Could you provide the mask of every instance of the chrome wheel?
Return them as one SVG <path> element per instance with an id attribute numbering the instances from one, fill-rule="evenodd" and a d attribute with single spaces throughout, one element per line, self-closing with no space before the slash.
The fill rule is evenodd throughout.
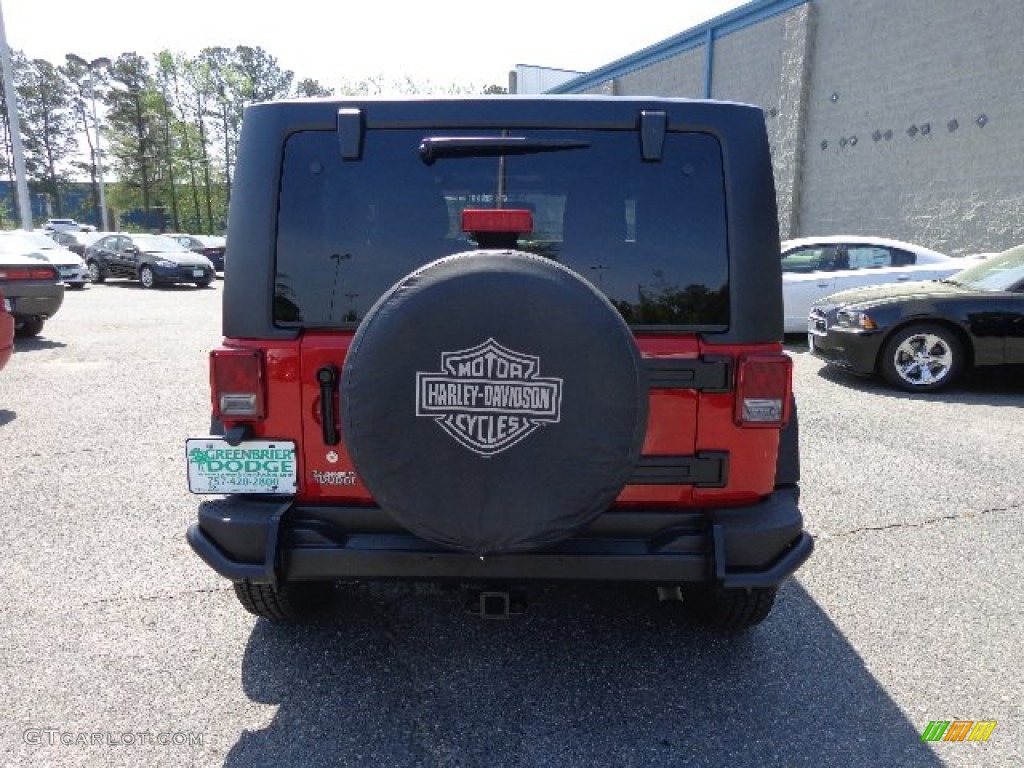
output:
<path id="1" fill-rule="evenodd" d="M 139 278 L 141 284 L 143 288 L 152 288 L 155 282 L 153 272 L 151 268 L 147 266 L 143 266 L 140 271 Z"/>
<path id="2" fill-rule="evenodd" d="M 912 385 L 928 385 L 937 383 L 947 376 L 952 366 L 953 357 L 951 349 L 943 338 L 930 334 L 919 334 L 906 339 L 897 349 L 895 353 L 894 366 L 902 379 Z"/>
<path id="3" fill-rule="evenodd" d="M 94 283 L 102 283 L 104 280 L 104 276 L 99 264 L 94 261 L 90 261 L 88 264 L 88 272 L 90 280 Z"/>
<path id="4" fill-rule="evenodd" d="M 891 383 L 907 391 L 925 391 L 937 389 L 946 385 L 955 378 L 963 363 L 962 347 L 960 341 L 951 330 L 938 326 L 916 326 L 904 330 L 892 338 L 886 346 L 882 363 L 882 373 Z"/>

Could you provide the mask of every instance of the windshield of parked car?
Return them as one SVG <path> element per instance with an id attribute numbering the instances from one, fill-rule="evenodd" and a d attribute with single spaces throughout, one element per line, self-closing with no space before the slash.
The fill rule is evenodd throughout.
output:
<path id="1" fill-rule="evenodd" d="M 132 241 L 142 252 L 189 252 L 189 249 L 182 245 L 172 238 L 164 236 L 156 235 L 138 234 L 140 235 L 132 235 Z"/>
<path id="2" fill-rule="evenodd" d="M 1024 245 L 1019 245 L 991 258 L 981 261 L 976 265 L 953 275 L 948 282 L 984 291 L 1005 291 L 1021 289 L 1024 285 Z"/>
<path id="3" fill-rule="evenodd" d="M 79 232 L 69 233 L 76 241 L 84 246 L 92 245 L 90 244 L 111 233 L 108 232 L 101 232 L 93 231 L 91 232 Z"/>
<path id="4" fill-rule="evenodd" d="M 199 242 L 202 246 L 210 248 L 223 247 L 225 244 L 225 237 L 213 236 L 196 235 L 198 236 L 193 236 L 195 240 Z"/>

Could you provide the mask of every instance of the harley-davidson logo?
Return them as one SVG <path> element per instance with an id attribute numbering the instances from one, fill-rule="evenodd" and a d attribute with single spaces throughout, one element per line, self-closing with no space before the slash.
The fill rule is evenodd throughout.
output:
<path id="1" fill-rule="evenodd" d="M 525 438 L 543 424 L 559 422 L 560 416 L 562 378 L 539 378 L 539 358 L 509 350 L 491 338 L 474 348 L 441 354 L 441 372 L 417 372 L 416 415 L 435 419 L 440 426 L 461 444 L 477 454 L 487 457 L 500 453 Z"/>

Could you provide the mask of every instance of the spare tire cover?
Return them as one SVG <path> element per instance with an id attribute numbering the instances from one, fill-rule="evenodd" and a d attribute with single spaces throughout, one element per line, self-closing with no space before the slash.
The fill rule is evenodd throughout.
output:
<path id="1" fill-rule="evenodd" d="M 630 330 L 608 300 L 579 275 L 549 259 L 514 251 L 471 251 L 442 259 L 416 270 L 391 288 L 367 314 L 356 334 L 345 361 L 341 386 L 343 433 L 357 473 L 379 505 L 415 535 L 447 547 L 483 555 L 528 550 L 558 542 L 588 524 L 609 507 L 630 476 L 642 448 L 647 422 L 647 392 L 640 354 Z"/>

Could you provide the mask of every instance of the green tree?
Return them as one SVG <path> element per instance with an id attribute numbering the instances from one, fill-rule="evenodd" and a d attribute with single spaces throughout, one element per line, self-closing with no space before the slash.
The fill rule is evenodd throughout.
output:
<path id="1" fill-rule="evenodd" d="M 142 208 L 146 218 L 145 227 L 151 227 L 150 217 L 153 207 L 153 181 L 156 174 L 155 166 L 159 119 L 158 111 L 159 91 L 150 72 L 149 62 L 137 53 L 122 53 L 113 63 L 110 69 L 110 87 L 105 94 L 110 135 L 111 153 L 114 158 L 114 170 L 121 183 L 116 190 L 121 208 Z"/>
<path id="2" fill-rule="evenodd" d="M 237 144 L 244 102 L 242 94 L 244 77 L 233 63 L 233 51 L 223 47 L 208 47 L 201 52 L 200 58 L 205 64 L 212 98 L 207 101 L 206 115 L 210 120 L 212 133 L 220 149 L 220 166 L 224 181 L 223 208 L 219 221 L 226 221 L 226 211 L 230 195 L 234 162 L 234 149 Z"/>
<path id="3" fill-rule="evenodd" d="M 2 163 L 3 172 L 9 181 L 11 191 L 15 189 L 15 182 L 12 141 L 10 127 L 8 108 L 6 97 L 6 89 L 0 88 L 0 110 L 2 110 L 2 145 L 0 145 L 0 163 Z M 25 58 L 22 52 L 11 50 L 12 64 L 16 83 L 19 78 L 17 77 L 18 67 L 25 67 Z M 0 72 L 0 86 L 3 80 L 2 72 Z"/>
<path id="4" fill-rule="evenodd" d="M 178 192 L 179 140 L 179 132 L 174 112 L 173 95 L 173 84 L 176 68 L 174 57 L 168 50 L 157 53 L 155 79 L 160 96 L 159 101 L 159 144 L 158 151 L 164 171 L 167 198 L 170 204 L 170 223 L 173 231 L 181 231 L 182 225 Z"/>
<path id="5" fill-rule="evenodd" d="M 306 78 L 297 83 L 295 90 L 295 97 L 329 97 L 334 95 L 333 90 L 322 85 L 318 80 Z"/>
<path id="6" fill-rule="evenodd" d="M 216 85 L 210 62 L 201 56 L 185 63 L 184 75 L 193 118 L 197 133 L 193 146 L 198 154 L 196 159 L 202 178 L 204 207 L 206 216 L 206 226 L 200 216 L 198 232 L 213 231 L 214 225 L 213 203 L 212 199 L 213 191 L 211 167 L 210 135 L 207 125 L 207 120 L 211 113 L 209 104 L 214 100 Z"/>
<path id="7" fill-rule="evenodd" d="M 293 71 L 280 69 L 277 59 L 260 47 L 238 46 L 234 50 L 233 65 L 241 76 L 240 83 L 242 100 L 249 103 L 275 100 L 287 97 L 291 90 L 294 75 Z"/>
<path id="8" fill-rule="evenodd" d="M 21 127 L 25 153 L 26 172 L 36 189 L 47 196 L 54 214 L 59 217 L 65 215 L 61 187 L 66 176 L 65 161 L 78 149 L 74 110 L 74 92 L 68 80 L 58 68 L 43 59 L 33 59 L 16 74 L 17 83 L 16 88 L 20 104 Z"/>
<path id="9" fill-rule="evenodd" d="M 181 210 L 181 223 L 189 232 L 199 232 L 202 228 L 202 210 L 201 191 L 197 158 L 194 146 L 198 140 L 192 108 L 193 103 L 189 96 L 185 75 L 188 59 L 182 54 L 172 54 L 166 52 L 160 56 L 159 63 L 162 78 L 170 95 L 169 104 L 173 104 L 176 119 L 172 122 L 175 138 L 177 165 L 183 167 L 187 177 L 188 195 L 183 202 Z"/>
<path id="10" fill-rule="evenodd" d="M 101 226 L 103 218 L 100 214 L 99 176 L 98 172 L 92 107 L 92 103 L 99 88 L 105 87 L 107 80 L 107 67 L 100 66 L 90 71 L 88 67 L 75 61 L 69 60 L 60 70 L 72 86 L 72 111 L 74 119 L 74 128 L 78 137 L 84 136 L 88 155 L 87 161 L 71 160 L 68 167 L 79 176 L 85 174 L 90 178 L 91 198 L 90 212 L 95 212 L 97 226 Z"/>

